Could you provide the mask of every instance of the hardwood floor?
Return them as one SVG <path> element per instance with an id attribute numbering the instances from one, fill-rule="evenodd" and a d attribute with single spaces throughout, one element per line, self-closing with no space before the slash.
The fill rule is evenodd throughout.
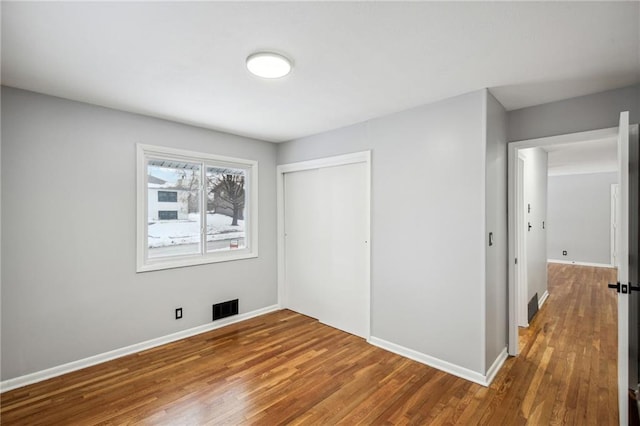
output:
<path id="1" fill-rule="evenodd" d="M 522 353 L 518 358 L 509 358 L 491 386 L 486 388 L 377 348 L 356 337 L 323 325 L 312 319 L 286 310 L 270 314 L 2 394 L 0 418 L 3 425 L 102 424 L 216 425 L 223 424 L 390 424 L 589 425 L 617 425 L 616 310 L 614 291 L 608 291 L 605 284 L 615 278 L 614 270 L 562 265 L 549 265 L 549 298 L 529 327 L 521 333 Z"/>

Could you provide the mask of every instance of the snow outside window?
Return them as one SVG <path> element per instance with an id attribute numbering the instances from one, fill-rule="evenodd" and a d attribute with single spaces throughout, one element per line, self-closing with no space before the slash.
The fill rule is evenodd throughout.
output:
<path id="1" fill-rule="evenodd" d="M 138 272 L 257 257 L 257 162 L 253 161 L 161 147 L 138 144 L 138 254 L 137 268 Z"/>

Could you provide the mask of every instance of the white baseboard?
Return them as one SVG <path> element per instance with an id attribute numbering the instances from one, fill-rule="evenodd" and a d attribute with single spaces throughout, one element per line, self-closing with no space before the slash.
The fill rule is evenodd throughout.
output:
<path id="1" fill-rule="evenodd" d="M 279 304 L 270 306 L 235 316 L 218 320 L 217 321 L 167 335 L 100 354 L 54 367 L 6 380 L 0 382 L 0 392 L 4 392 L 68 373 L 118 358 L 179 340 L 226 326 L 279 310 Z"/>
<path id="2" fill-rule="evenodd" d="M 484 386 L 489 386 L 493 381 L 495 377 L 501 368 L 508 357 L 508 351 L 506 346 L 500 353 L 494 361 L 488 370 L 486 376 L 486 385 Z"/>
<path id="3" fill-rule="evenodd" d="M 615 268 L 615 266 L 610 264 L 595 263 L 591 262 L 570 261 L 554 259 L 547 259 L 547 262 L 550 263 L 567 264 L 581 266 L 599 267 L 604 268 Z"/>
<path id="4" fill-rule="evenodd" d="M 540 309 L 543 305 L 549 296 L 548 290 L 545 290 L 545 291 L 538 301 L 538 309 Z"/>
<path id="5" fill-rule="evenodd" d="M 506 347 L 501 353 L 488 371 L 487 376 L 477 372 L 422 353 L 384 340 L 376 337 L 372 337 L 367 341 L 373 345 L 437 369 L 483 386 L 489 386 L 491 382 L 508 356 Z"/>

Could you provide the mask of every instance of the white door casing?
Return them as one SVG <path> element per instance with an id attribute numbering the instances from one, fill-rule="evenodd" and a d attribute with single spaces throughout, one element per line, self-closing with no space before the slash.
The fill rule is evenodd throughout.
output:
<path id="1" fill-rule="evenodd" d="M 527 247 L 526 238 L 527 236 L 525 215 L 526 207 L 526 193 L 525 195 L 526 186 L 524 181 L 525 175 L 526 160 L 523 155 L 519 155 L 518 162 L 517 185 L 517 202 L 519 207 L 516 212 L 517 216 L 518 249 L 517 256 L 519 260 L 516 266 L 517 270 L 518 301 L 518 325 L 521 327 L 528 327 L 527 296 L 528 292 L 527 273 Z"/>

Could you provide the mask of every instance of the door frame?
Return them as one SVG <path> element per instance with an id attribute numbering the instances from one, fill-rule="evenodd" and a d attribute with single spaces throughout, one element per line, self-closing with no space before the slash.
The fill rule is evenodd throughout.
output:
<path id="1" fill-rule="evenodd" d="M 522 151 L 518 151 L 518 167 L 516 175 L 516 202 L 519 207 L 515 212 L 517 217 L 516 230 L 517 248 L 516 257 L 523 260 L 518 263 L 516 268 L 518 292 L 519 296 L 517 306 L 517 319 L 519 327 L 529 327 L 528 321 L 527 302 L 526 298 L 528 291 L 527 268 L 527 251 L 525 224 L 526 224 L 525 215 L 526 189 L 524 184 L 526 163 L 526 154 Z"/>
<path id="2" fill-rule="evenodd" d="M 524 206 L 518 206 L 518 195 L 516 179 L 520 150 L 528 148 L 541 147 L 559 144 L 567 144 L 609 138 L 617 138 L 618 126 L 603 129 L 518 141 L 508 143 L 508 250 L 509 254 L 508 289 L 508 354 L 514 356 L 519 355 L 518 322 L 518 313 L 521 309 L 522 290 L 515 261 L 516 261 L 520 239 L 517 232 L 517 211 Z M 526 259 L 518 259 L 518 264 L 526 263 Z"/>
<path id="3" fill-rule="evenodd" d="M 371 150 L 341 155 L 321 158 L 298 162 L 278 165 L 276 169 L 277 237 L 277 277 L 278 305 L 280 309 L 285 308 L 286 277 L 285 272 L 286 249 L 284 229 L 285 231 L 285 200 L 284 177 L 286 173 L 325 168 L 358 163 L 364 163 L 366 176 L 365 198 L 366 202 L 366 212 L 364 220 L 366 230 L 367 246 L 365 257 L 365 276 L 367 292 L 365 298 L 367 307 L 366 312 L 366 322 L 367 326 L 366 337 L 368 342 L 371 336 L 371 230 Z"/>

